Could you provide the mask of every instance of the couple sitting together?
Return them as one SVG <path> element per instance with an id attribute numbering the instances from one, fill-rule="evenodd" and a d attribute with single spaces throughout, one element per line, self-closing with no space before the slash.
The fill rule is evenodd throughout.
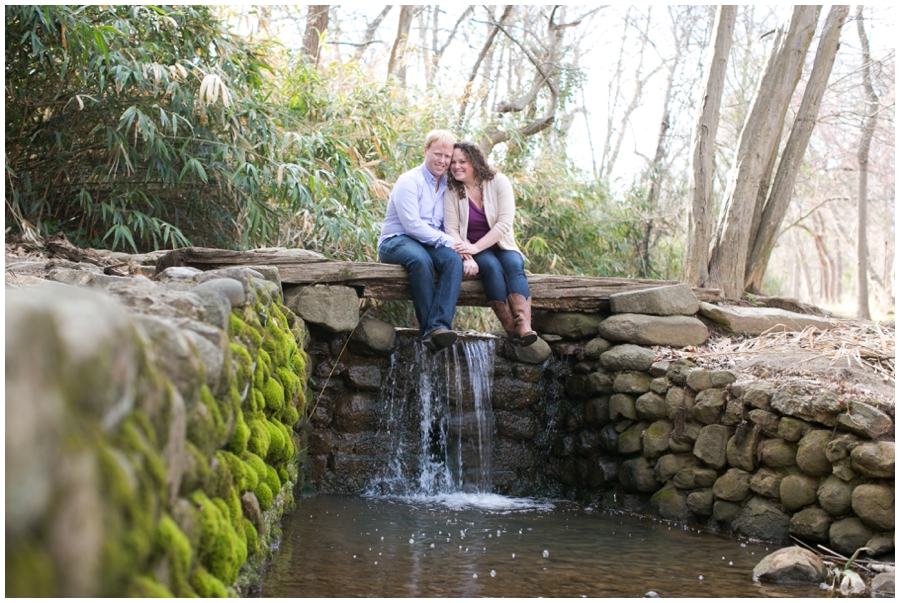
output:
<path id="1" fill-rule="evenodd" d="M 458 339 L 451 327 L 463 276 L 481 275 L 487 299 L 509 338 L 518 345 L 529 346 L 537 340 L 537 335 L 531 328 L 531 296 L 524 270 L 524 259 L 515 242 L 513 230 L 515 200 L 509 179 L 489 166 L 481 149 L 471 142 L 457 142 L 451 131 L 435 130 L 426 136 L 423 164 L 399 176 L 391 194 L 378 246 L 380 262 L 404 266 L 409 274 L 409 285 L 423 343 L 432 353 L 450 346 Z"/>

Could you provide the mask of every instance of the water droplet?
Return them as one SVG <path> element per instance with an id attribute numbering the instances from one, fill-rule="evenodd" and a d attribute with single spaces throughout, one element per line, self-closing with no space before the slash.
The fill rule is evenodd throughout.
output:
<path id="1" fill-rule="evenodd" d="M 355 560 L 357 556 L 355 554 L 352 556 Z"/>
<path id="2" fill-rule="evenodd" d="M 409 541 L 410 544 L 414 544 L 414 539 L 410 538 Z"/>
<path id="3" fill-rule="evenodd" d="M 725 560 L 725 558 L 726 557 L 722 556 L 722 560 Z"/>
<path id="4" fill-rule="evenodd" d="M 549 552 L 548 550 L 544 550 L 543 552 L 543 556 L 544 558 L 548 558 L 549 556 Z"/>
<path id="5" fill-rule="evenodd" d="M 729 566 L 733 566 L 733 561 L 729 561 Z"/>
<path id="6" fill-rule="evenodd" d="M 433 544 L 435 543 L 431 543 L 430 548 L 432 548 L 433 549 L 435 545 Z"/>
<path id="7" fill-rule="evenodd" d="M 511 557 L 514 559 L 516 555 L 514 554 L 516 553 L 512 553 Z"/>
<path id="8" fill-rule="evenodd" d="M 520 528 L 519 532 L 520 536 L 522 534 L 522 530 Z"/>
<path id="9" fill-rule="evenodd" d="M 459 550 L 462 550 L 463 546 L 462 548 L 462 545 L 459 545 Z"/>
<path id="10" fill-rule="evenodd" d="M 447 542 L 449 543 L 450 542 L 450 538 L 447 538 L 446 541 Z"/>
<path id="11" fill-rule="evenodd" d="M 704 579 L 702 575 L 700 575 L 699 578 L 699 580 L 703 580 Z"/>
<path id="12" fill-rule="evenodd" d="M 383 541 L 384 539 L 383 535 L 381 538 L 380 536 L 380 540 Z"/>
<path id="13" fill-rule="evenodd" d="M 490 573 L 491 577 L 495 577 L 496 576 L 496 572 L 497 571 L 493 570 L 492 569 Z"/>
<path id="14" fill-rule="evenodd" d="M 477 573 L 474 573 L 472 577 L 474 578 L 472 579 L 477 579 L 478 577 Z"/>
<path id="15" fill-rule="evenodd" d="M 497 532 L 497 536 L 500 537 L 501 535 L 501 530 L 498 529 Z"/>
<path id="16" fill-rule="evenodd" d="M 374 565 L 378 565 L 378 561 L 376 561 L 375 560 Z"/>

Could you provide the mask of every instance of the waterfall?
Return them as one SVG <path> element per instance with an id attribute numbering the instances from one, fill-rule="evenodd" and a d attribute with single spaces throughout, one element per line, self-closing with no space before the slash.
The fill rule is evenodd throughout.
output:
<path id="1" fill-rule="evenodd" d="M 459 492 L 491 493 L 491 454 L 493 422 L 491 395 L 495 339 L 465 338 L 445 351 L 435 354 L 428 353 L 417 337 L 404 338 L 391 360 L 391 367 L 379 394 L 385 410 L 379 425 L 390 442 L 389 462 L 368 487 L 368 493 L 407 496 L 434 496 Z"/>

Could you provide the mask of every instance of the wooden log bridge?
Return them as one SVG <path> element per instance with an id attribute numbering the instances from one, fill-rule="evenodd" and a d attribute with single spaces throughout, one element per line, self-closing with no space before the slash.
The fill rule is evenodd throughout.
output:
<path id="1" fill-rule="evenodd" d="M 250 251 L 234 251 L 192 247 L 172 251 L 160 258 L 157 264 L 158 272 L 170 267 L 192 267 L 202 270 L 244 266 L 277 266 L 283 286 L 321 284 L 352 286 L 360 297 L 384 300 L 411 300 L 407 272 L 400 266 L 378 263 L 329 260 L 317 253 L 304 250 L 290 250 L 282 248 L 267 248 Z M 679 281 L 537 274 L 527 274 L 532 296 L 532 306 L 537 309 L 557 311 L 604 312 L 609 310 L 609 296 L 613 294 L 675 284 Z M 470 277 L 463 280 L 458 302 L 462 306 L 488 306 L 480 277 Z M 724 300 L 720 289 L 692 288 L 698 300 L 714 303 Z"/>

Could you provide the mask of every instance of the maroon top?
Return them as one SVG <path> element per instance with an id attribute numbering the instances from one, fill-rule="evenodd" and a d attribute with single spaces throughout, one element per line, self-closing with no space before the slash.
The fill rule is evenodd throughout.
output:
<path id="1" fill-rule="evenodd" d="M 467 237 L 470 243 L 475 243 L 485 236 L 491 230 L 484 211 L 477 207 L 469 198 L 469 216 L 467 232 Z"/>

